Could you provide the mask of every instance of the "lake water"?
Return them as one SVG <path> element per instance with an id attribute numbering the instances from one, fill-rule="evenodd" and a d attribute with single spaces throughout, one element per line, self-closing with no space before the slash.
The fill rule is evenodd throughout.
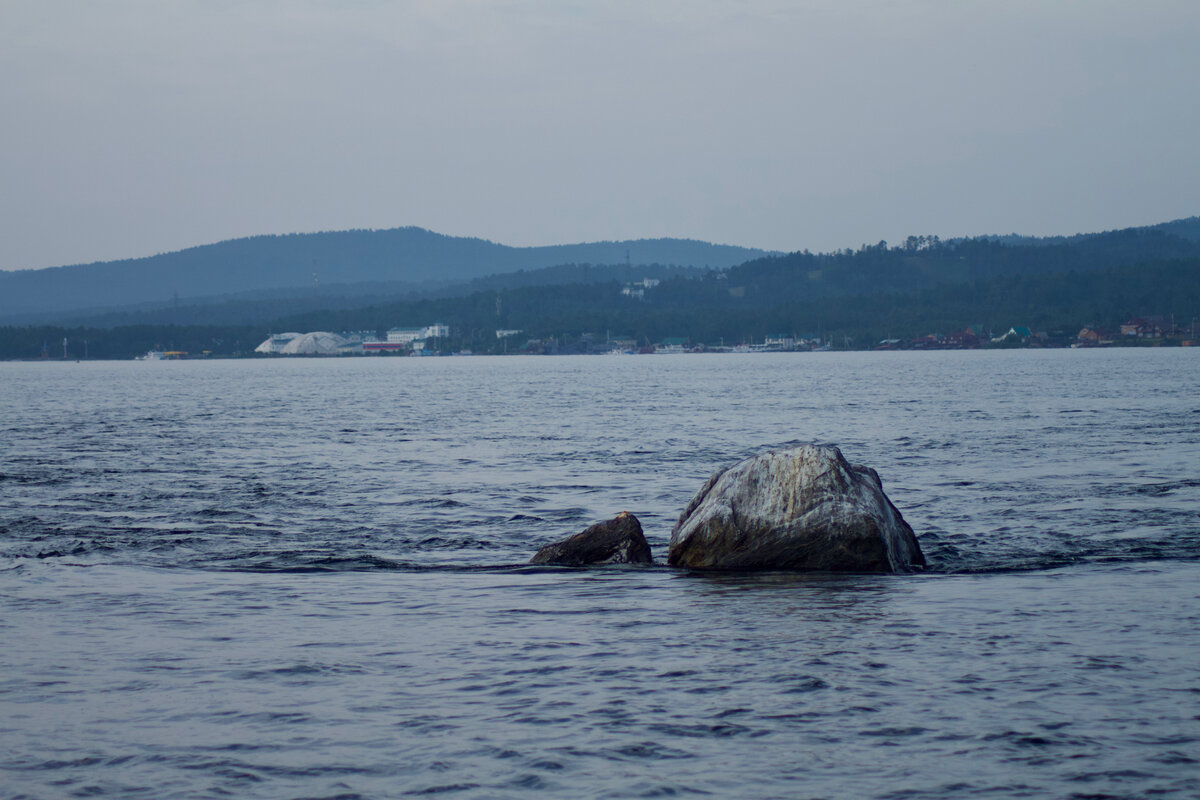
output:
<path id="1" fill-rule="evenodd" d="M 1131 350 L 662 356 L 51 363 L 0 363 L 0 798 L 159 798 L 628 797 L 847 798 L 1200 797 L 1200 350 Z M 889 495 L 918 534 L 931 568 L 914 576 L 692 573 L 665 568 L 539 569 L 522 566 L 538 547 L 626 509 L 637 514 L 660 561 L 675 518 L 713 470 L 773 445 L 809 441 L 839 445 L 849 460 L 877 468 Z"/>

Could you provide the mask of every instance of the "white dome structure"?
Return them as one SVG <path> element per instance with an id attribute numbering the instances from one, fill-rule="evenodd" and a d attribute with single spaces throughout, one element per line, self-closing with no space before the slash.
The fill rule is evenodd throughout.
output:
<path id="1" fill-rule="evenodd" d="M 312 355 L 331 355 L 338 354 L 341 348 L 348 344 L 347 340 L 336 334 L 323 331 L 318 331 L 300 335 L 288 342 L 279 352 L 283 354 Z"/>
<path id="2" fill-rule="evenodd" d="M 262 343 L 255 348 L 255 352 L 272 354 L 281 352 L 285 346 L 295 339 L 302 335 L 297 332 L 286 332 L 288 333 L 274 334 L 272 335 Z"/>

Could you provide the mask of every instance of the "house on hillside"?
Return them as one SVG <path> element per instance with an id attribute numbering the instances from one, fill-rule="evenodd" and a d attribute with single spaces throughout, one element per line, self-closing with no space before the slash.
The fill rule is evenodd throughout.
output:
<path id="1" fill-rule="evenodd" d="M 939 334 L 932 333 L 927 335 L 913 339 L 910 344 L 911 349 L 938 349 L 942 347 L 945 339 Z"/>
<path id="2" fill-rule="evenodd" d="M 625 285 L 621 291 L 622 295 L 636 299 L 644 299 L 646 290 L 656 288 L 661 282 L 659 279 L 645 278 L 642 281 L 632 282 Z"/>
<path id="3" fill-rule="evenodd" d="M 1079 331 L 1076 337 L 1076 345 L 1081 347 L 1098 346 L 1109 343 L 1109 336 L 1106 330 L 1097 326 L 1086 326 Z"/>
<path id="4" fill-rule="evenodd" d="M 1152 339 L 1163 338 L 1169 332 L 1169 323 L 1161 317 L 1152 317 L 1148 318 L 1136 317 L 1121 325 L 1121 336 L 1126 337 L 1131 337 L 1145 339 Z"/>
<path id="5" fill-rule="evenodd" d="M 945 337 L 945 345 L 951 348 L 964 349 L 977 348 L 981 342 L 982 338 L 982 326 L 972 326 L 949 334 Z"/>

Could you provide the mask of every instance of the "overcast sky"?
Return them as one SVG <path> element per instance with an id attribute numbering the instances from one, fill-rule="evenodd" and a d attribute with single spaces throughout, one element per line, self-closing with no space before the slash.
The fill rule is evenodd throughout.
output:
<path id="1" fill-rule="evenodd" d="M 1200 213 L 1200 3 L 1195 0 L 747 0 L 596 1 L 466 0 L 325 2 L 318 0 L 2 0 L 0 18 L 0 269 L 28 268 L 147 255 L 246 235 L 411 225 L 517 245 L 671 236 L 783 250 L 827 250 L 913 234 L 1070 233 L 1153 223 Z"/>

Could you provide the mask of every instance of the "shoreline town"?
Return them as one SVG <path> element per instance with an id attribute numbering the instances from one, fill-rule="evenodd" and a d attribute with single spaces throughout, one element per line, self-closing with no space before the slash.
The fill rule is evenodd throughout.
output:
<path id="1" fill-rule="evenodd" d="M 912 339 L 886 338 L 869 347 L 836 346 L 834 341 L 813 335 L 769 334 L 760 342 L 741 342 L 730 345 L 694 342 L 687 337 L 665 337 L 657 342 L 620 335 L 583 334 L 573 339 L 523 337 L 521 330 L 497 329 L 494 336 L 505 343 L 503 354 L 547 355 L 613 355 L 711 353 L 821 352 L 835 350 L 913 351 L 1024 348 L 1095 348 L 1125 346 L 1171 346 L 1194 347 L 1200 345 L 1195 322 L 1187 330 L 1162 317 L 1135 317 L 1114 330 L 1087 325 L 1073 335 L 1036 332 L 1022 325 L 997 333 L 977 324 L 948 334 L 934 333 Z M 443 346 L 453 333 L 451 327 L 439 321 L 425 326 L 391 328 L 381 338 L 375 331 L 350 331 L 338 333 L 323 331 L 273 333 L 253 350 L 258 356 L 347 356 L 392 355 L 407 356 L 476 355 L 470 350 L 451 351 Z M 137 359 L 142 360 L 165 360 L 219 356 L 174 350 L 151 350 Z"/>

